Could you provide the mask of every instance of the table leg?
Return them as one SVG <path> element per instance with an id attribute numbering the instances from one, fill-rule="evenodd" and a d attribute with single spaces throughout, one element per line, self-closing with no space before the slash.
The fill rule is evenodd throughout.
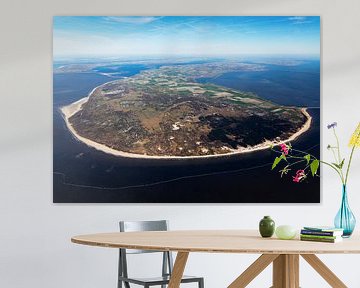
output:
<path id="1" fill-rule="evenodd" d="M 283 254 L 273 261 L 273 284 L 272 288 L 299 288 L 299 255 L 287 254 Z"/>
<path id="2" fill-rule="evenodd" d="M 270 264 L 280 255 L 277 254 L 263 254 L 242 273 L 239 277 L 228 286 L 228 288 L 243 288 L 245 287 L 256 277 Z"/>
<path id="3" fill-rule="evenodd" d="M 304 254 L 300 256 L 302 256 L 323 278 L 331 287 L 338 288 L 347 288 L 347 286 L 329 269 L 316 255 L 310 254 Z"/>
<path id="4" fill-rule="evenodd" d="M 255 278 L 273 261 L 273 286 L 270 288 L 299 288 L 299 255 L 295 254 L 280 254 L 282 255 L 263 254 L 252 264 L 234 281 L 227 288 L 244 288 Z M 317 256 L 312 254 L 300 254 L 325 280 L 332 288 L 348 288 Z"/>
<path id="5" fill-rule="evenodd" d="M 182 279 L 186 264 L 188 258 L 189 252 L 178 252 L 176 258 L 173 269 L 168 287 L 169 288 L 178 288 L 180 287 L 181 279 Z"/>

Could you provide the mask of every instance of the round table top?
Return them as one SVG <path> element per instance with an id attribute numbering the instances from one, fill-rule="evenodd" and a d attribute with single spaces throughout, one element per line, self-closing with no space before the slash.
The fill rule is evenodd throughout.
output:
<path id="1" fill-rule="evenodd" d="M 71 239 L 73 243 L 94 246 L 133 249 L 167 251 L 198 252 L 231 253 L 272 254 L 319 254 L 360 253 L 360 235 L 356 235 L 337 243 L 326 243 L 318 242 L 300 241 L 298 237 L 292 240 L 281 240 L 274 237 L 270 238 L 262 238 L 257 230 L 194 230 L 190 231 L 123 232 L 109 233 L 102 233 L 76 236 Z"/>

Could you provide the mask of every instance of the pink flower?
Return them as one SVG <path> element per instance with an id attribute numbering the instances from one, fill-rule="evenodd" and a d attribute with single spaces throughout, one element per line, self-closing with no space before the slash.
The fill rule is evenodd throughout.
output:
<path id="1" fill-rule="evenodd" d="M 304 170 L 299 170 L 295 173 L 299 175 L 304 175 L 305 170 L 304 172 Z"/>
<path id="2" fill-rule="evenodd" d="M 281 151 L 282 151 L 284 155 L 288 155 L 289 151 L 287 145 L 283 143 L 279 145 L 281 149 Z"/>
<path id="3" fill-rule="evenodd" d="M 301 169 L 302 170 L 299 170 L 297 171 L 295 176 L 293 176 L 293 182 L 299 183 L 302 180 L 306 178 L 306 176 L 305 171 Z"/>

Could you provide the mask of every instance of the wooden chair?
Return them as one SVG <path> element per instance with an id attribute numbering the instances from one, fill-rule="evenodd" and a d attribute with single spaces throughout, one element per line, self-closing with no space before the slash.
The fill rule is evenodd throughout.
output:
<path id="1" fill-rule="evenodd" d="M 119 249 L 118 282 L 118 288 L 122 288 L 124 283 L 125 288 L 130 288 L 130 284 L 135 284 L 143 286 L 144 288 L 148 288 L 151 286 L 160 286 L 164 288 L 168 285 L 172 271 L 173 265 L 173 260 L 171 252 L 167 251 L 166 252 L 142 250 L 128 249 Z M 163 253 L 162 270 L 162 274 L 160 277 L 144 278 L 139 278 L 129 277 L 127 266 L 127 254 L 141 254 L 144 253 Z M 161 220 L 159 221 L 120 221 L 120 232 L 149 231 L 168 231 L 168 220 Z M 204 288 L 204 280 L 202 277 L 186 276 L 184 275 L 180 283 L 198 283 L 198 288 Z"/>

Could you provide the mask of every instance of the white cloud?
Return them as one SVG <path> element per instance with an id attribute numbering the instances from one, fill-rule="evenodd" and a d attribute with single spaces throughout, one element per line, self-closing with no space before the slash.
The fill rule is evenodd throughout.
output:
<path id="1" fill-rule="evenodd" d="M 313 21 L 308 20 L 308 18 L 304 16 L 292 16 L 294 17 L 289 17 L 288 20 L 289 20 L 293 23 L 291 24 L 301 24 L 310 23 Z"/>
<path id="2" fill-rule="evenodd" d="M 157 20 L 161 18 L 162 17 L 146 16 L 110 16 L 105 18 L 106 20 L 116 22 L 122 23 L 137 24 L 145 24 L 150 23 Z"/>
<path id="3" fill-rule="evenodd" d="M 304 16 L 294 16 L 292 17 L 287 18 L 290 20 L 300 21 L 303 21 L 307 18 Z"/>

